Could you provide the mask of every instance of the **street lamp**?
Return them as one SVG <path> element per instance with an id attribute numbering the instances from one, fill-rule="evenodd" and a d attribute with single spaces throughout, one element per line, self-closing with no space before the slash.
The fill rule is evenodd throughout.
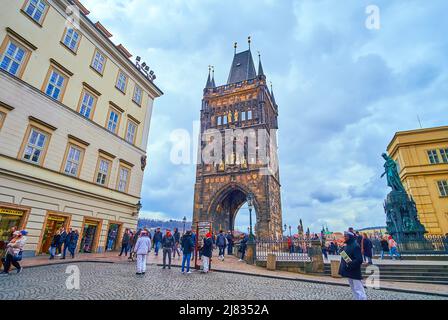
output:
<path id="1" fill-rule="evenodd" d="M 250 216 L 250 229 L 249 234 L 250 232 L 249 239 L 252 240 L 253 240 L 254 237 L 252 227 L 252 215 L 253 203 L 253 199 L 254 197 L 252 193 L 250 193 L 247 195 L 247 199 Z"/>
<path id="2" fill-rule="evenodd" d="M 186 220 L 187 220 L 186 216 L 184 216 L 182 222 L 183 220 L 183 234 L 185 234 L 185 230 Z"/>
<path id="3" fill-rule="evenodd" d="M 292 236 L 291 231 L 291 225 L 289 225 L 289 230 L 290 238 Z"/>

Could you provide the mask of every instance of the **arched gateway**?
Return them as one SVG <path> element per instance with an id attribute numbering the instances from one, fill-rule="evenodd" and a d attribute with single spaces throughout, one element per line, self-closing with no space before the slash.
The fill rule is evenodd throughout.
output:
<path id="1" fill-rule="evenodd" d="M 195 188 L 193 221 L 212 221 L 214 230 L 233 230 L 236 215 L 241 207 L 246 202 L 248 193 L 254 194 L 253 224 L 257 237 L 280 237 L 282 233 L 282 225 L 280 187 L 277 155 L 276 136 L 278 109 L 272 90 L 268 89 L 260 59 L 258 74 L 256 73 L 250 49 L 240 53 L 235 53 L 227 84 L 216 88 L 213 74 L 209 74 L 202 102 L 201 117 L 201 141 L 199 149 L 201 160 L 197 167 Z M 218 150 L 222 152 L 217 159 L 217 150 L 210 151 L 207 142 L 220 141 Z M 207 136 L 212 130 L 213 140 Z M 215 160 L 211 161 L 204 154 L 210 156 Z"/>

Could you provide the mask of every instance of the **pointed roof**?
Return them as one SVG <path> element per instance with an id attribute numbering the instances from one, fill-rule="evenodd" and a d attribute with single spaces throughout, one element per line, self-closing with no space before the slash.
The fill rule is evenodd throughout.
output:
<path id="1" fill-rule="evenodd" d="M 209 67 L 209 71 L 207 80 L 205 88 L 207 89 L 209 88 L 213 88 L 214 86 L 214 85 L 211 79 L 211 67 Z"/>
<path id="2" fill-rule="evenodd" d="M 214 89 L 216 86 L 214 78 L 214 67 L 212 67 L 212 75 L 211 84 Z"/>
<path id="3" fill-rule="evenodd" d="M 250 49 L 245 51 L 235 54 L 233 60 L 230 71 L 228 79 L 227 84 L 237 83 L 242 81 L 256 78 L 256 72 Z"/>
<path id="4" fill-rule="evenodd" d="M 264 76 L 264 73 L 261 61 L 261 57 L 259 53 L 258 55 L 259 59 L 258 72 L 258 76 Z"/>

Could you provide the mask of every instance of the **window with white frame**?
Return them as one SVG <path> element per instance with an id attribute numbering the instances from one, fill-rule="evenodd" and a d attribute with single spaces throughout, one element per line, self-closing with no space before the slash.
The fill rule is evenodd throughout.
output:
<path id="1" fill-rule="evenodd" d="M 137 130 L 137 126 L 134 122 L 129 120 L 127 125 L 126 136 L 126 141 L 133 144 L 135 140 L 136 130 Z"/>
<path id="2" fill-rule="evenodd" d="M 48 9 L 48 4 L 43 0 L 28 0 L 28 2 L 25 7 L 24 12 L 29 16 L 35 21 L 40 24 L 41 24 L 44 17 L 47 9 Z"/>
<path id="3" fill-rule="evenodd" d="M 77 50 L 79 39 L 80 41 L 80 36 L 78 31 L 77 31 L 73 28 L 67 28 L 66 31 L 63 42 L 65 46 L 66 46 L 71 50 L 74 52 Z"/>
<path id="4" fill-rule="evenodd" d="M 125 192 L 126 192 L 130 173 L 129 169 L 128 169 L 124 167 L 120 167 L 119 173 L 118 186 L 118 191 Z"/>
<path id="5" fill-rule="evenodd" d="M 143 93 L 141 88 L 137 85 L 136 85 L 134 90 L 133 101 L 135 102 L 139 105 L 141 105 L 142 101 L 142 93 Z"/>
<path id="6" fill-rule="evenodd" d="M 92 115 L 92 111 L 95 103 L 96 97 L 92 94 L 86 90 L 84 90 L 79 111 L 79 113 L 85 117 L 90 119 Z"/>
<path id="7" fill-rule="evenodd" d="M 1 60 L 0 67 L 1 68 L 6 71 L 15 76 L 18 76 L 21 70 L 23 64 L 28 53 L 26 49 L 14 41 L 9 40 L 6 46 L 5 50 L 0 57 L 1 57 L 0 62 Z"/>
<path id="8" fill-rule="evenodd" d="M 116 133 L 120 116 L 118 112 L 113 109 L 110 109 L 108 121 L 107 128 L 110 131 L 114 133 Z"/>
<path id="9" fill-rule="evenodd" d="M 119 72 L 116 85 L 117 88 L 124 93 L 125 93 L 127 78 L 127 76 L 121 71 L 119 71 Z"/>
<path id="10" fill-rule="evenodd" d="M 24 150 L 22 158 L 27 161 L 32 163 L 39 164 L 42 158 L 42 155 L 44 152 L 46 144 L 47 136 L 45 133 L 35 128 L 31 128 Z"/>
<path id="11" fill-rule="evenodd" d="M 442 158 L 443 163 L 448 163 L 448 148 L 443 148 L 445 149 L 441 149 L 439 150 Z"/>
<path id="12" fill-rule="evenodd" d="M 98 73 L 103 74 L 105 62 L 106 60 L 105 56 L 98 50 L 96 50 L 94 54 L 94 56 L 91 67 L 98 72 Z"/>
<path id="13" fill-rule="evenodd" d="M 248 110 L 247 113 L 247 120 L 251 120 L 252 118 L 252 110 Z"/>
<path id="14" fill-rule="evenodd" d="M 66 80 L 64 75 L 60 72 L 57 70 L 53 68 L 51 71 L 46 88 L 45 93 L 49 96 L 57 100 L 61 100 L 62 94 L 64 90 Z"/>
<path id="15" fill-rule="evenodd" d="M 98 166 L 97 176 L 96 179 L 96 183 L 102 185 L 106 185 L 108 178 L 110 166 L 110 161 L 106 160 L 107 159 L 100 158 Z"/>
<path id="16" fill-rule="evenodd" d="M 444 197 L 448 197 L 448 182 L 447 180 L 437 181 L 439 190 L 441 196 Z"/>
<path id="17" fill-rule="evenodd" d="M 246 120 L 246 113 L 244 110 L 241 114 L 241 120 L 244 121 Z"/>
<path id="18" fill-rule="evenodd" d="M 73 145 L 70 145 L 68 150 L 66 162 L 65 166 L 64 171 L 66 174 L 74 176 L 78 176 L 78 173 L 80 165 L 82 153 L 82 149 L 79 148 Z"/>
<path id="19" fill-rule="evenodd" d="M 427 151 L 428 153 L 429 163 L 434 164 L 440 163 L 439 159 L 439 155 L 437 154 L 437 150 L 429 150 Z"/>

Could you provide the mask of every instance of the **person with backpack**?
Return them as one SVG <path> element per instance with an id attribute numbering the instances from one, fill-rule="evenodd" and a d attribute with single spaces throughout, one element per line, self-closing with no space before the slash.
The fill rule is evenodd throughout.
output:
<path id="1" fill-rule="evenodd" d="M 389 235 L 388 240 L 388 246 L 389 248 L 390 256 L 394 261 L 396 255 L 400 260 L 401 258 L 401 256 L 398 251 L 398 246 L 396 242 L 391 235 Z"/>
<path id="2" fill-rule="evenodd" d="M 135 245 L 133 250 L 136 254 L 137 258 L 137 270 L 136 275 L 144 275 L 146 271 L 146 268 L 147 256 L 151 249 L 151 240 L 149 236 L 149 231 L 148 233 L 145 229 L 144 231 L 142 231 Z"/>
<path id="3" fill-rule="evenodd" d="M 223 230 L 220 230 L 218 235 L 217 236 L 216 241 L 216 245 L 219 249 L 219 255 L 218 260 L 219 258 L 222 262 L 224 260 L 224 256 L 226 244 L 227 241 L 225 236 L 223 232 Z"/>
<path id="4" fill-rule="evenodd" d="M 27 231 L 24 230 L 20 231 L 13 231 L 13 237 L 6 246 L 6 256 L 2 260 L 4 270 L 0 273 L 8 276 L 11 264 L 17 269 L 17 273 L 21 273 L 23 269 L 19 263 L 22 259 L 22 255 L 23 249 L 27 239 L 26 234 L 27 236 Z"/>
<path id="5" fill-rule="evenodd" d="M 162 239 L 163 260 L 163 269 L 167 268 L 166 267 L 166 258 L 168 255 L 168 269 L 171 269 L 171 256 L 172 250 L 175 245 L 175 240 L 169 229 L 167 229 L 165 234 Z"/>
<path id="6" fill-rule="evenodd" d="M 203 240 L 202 251 L 203 270 L 201 271 L 204 273 L 208 273 L 209 271 L 210 261 L 212 256 L 213 246 L 212 235 L 209 231 Z"/>
<path id="7" fill-rule="evenodd" d="M 183 255 L 182 262 L 182 266 L 181 270 L 182 274 L 185 274 L 185 264 L 186 266 L 186 273 L 189 274 L 191 273 L 190 268 L 190 260 L 195 246 L 192 235 L 191 231 L 187 231 L 184 235 L 181 240 L 181 244 Z"/>
<path id="8" fill-rule="evenodd" d="M 353 233 L 349 231 L 345 231 L 344 236 L 345 245 L 341 253 L 341 262 L 339 270 L 339 275 L 348 279 L 351 290 L 355 300 L 367 300 L 367 298 L 362 281 L 361 267 L 363 260 L 361 249 L 357 242 L 357 236 Z"/>

